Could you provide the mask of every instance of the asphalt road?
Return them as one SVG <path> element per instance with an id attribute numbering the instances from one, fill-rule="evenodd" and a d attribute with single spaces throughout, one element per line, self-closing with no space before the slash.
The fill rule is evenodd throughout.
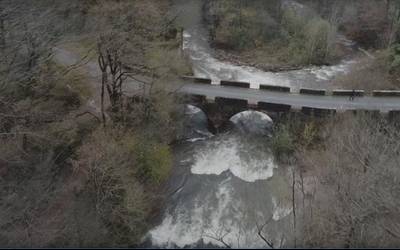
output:
<path id="1" fill-rule="evenodd" d="M 327 109 L 334 109 L 339 111 L 352 110 L 365 110 L 387 112 L 400 110 L 400 97 L 375 97 L 371 96 L 355 97 L 354 101 L 350 101 L 348 96 L 332 96 L 328 95 L 324 96 L 309 95 L 294 93 L 288 93 L 271 91 L 254 89 L 249 89 L 216 85 L 199 84 L 191 83 L 185 83 L 179 92 L 190 94 L 204 95 L 211 99 L 218 97 L 241 99 L 247 100 L 249 104 L 255 104 L 258 102 L 265 102 L 290 105 L 295 108 L 305 107 Z"/>

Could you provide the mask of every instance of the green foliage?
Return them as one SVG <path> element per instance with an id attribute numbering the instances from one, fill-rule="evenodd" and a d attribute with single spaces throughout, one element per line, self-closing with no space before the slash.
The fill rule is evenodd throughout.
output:
<path id="1" fill-rule="evenodd" d="M 150 69 L 154 69 L 154 71 L 158 76 L 166 78 L 172 76 L 176 76 L 192 74 L 191 69 L 188 64 L 180 54 L 179 54 L 177 49 L 164 46 L 160 47 L 156 47 L 150 50 L 147 55 L 146 59 L 146 63 Z"/>
<path id="2" fill-rule="evenodd" d="M 272 149 L 275 155 L 279 160 L 283 160 L 294 152 L 295 147 L 292 136 L 290 133 L 289 128 L 285 125 L 280 125 L 275 131 L 274 135 L 272 139 Z"/>
<path id="3" fill-rule="evenodd" d="M 325 118 L 321 118 L 300 114 L 292 113 L 282 118 L 276 126 L 274 132 L 272 140 L 271 147 L 274 153 L 278 160 L 283 161 L 288 159 L 293 156 L 296 151 L 300 151 L 306 149 L 310 149 L 315 147 L 320 144 L 321 139 L 321 135 L 320 131 L 321 127 L 325 120 Z"/>
<path id="4" fill-rule="evenodd" d="M 293 62 L 297 64 L 322 64 L 328 61 L 334 57 L 336 53 L 334 45 L 336 31 L 336 27 L 324 20 L 318 17 L 308 18 L 299 16 L 291 10 L 284 11 L 284 14 L 282 20 L 283 27 L 287 32 L 289 36 L 287 39 L 289 44 L 288 47 L 288 56 L 294 56 Z"/>
<path id="5" fill-rule="evenodd" d="M 216 27 L 212 27 L 215 33 L 215 42 L 230 48 L 240 50 L 244 50 L 257 47 L 257 45 L 270 40 L 279 32 L 275 21 L 265 9 L 265 4 L 261 1 L 254 1 L 250 3 L 242 1 L 217 1 L 217 3 L 210 8 L 212 15 L 218 16 L 221 23 Z"/>
<path id="6" fill-rule="evenodd" d="M 34 104 L 29 108 L 38 112 L 46 112 L 51 113 L 64 114 L 79 107 L 83 103 L 92 95 L 90 89 L 84 81 L 85 77 L 81 74 L 75 71 L 71 71 L 66 75 L 64 75 L 65 67 L 52 64 L 44 64 L 46 65 L 41 65 L 40 70 L 35 78 L 31 79 L 31 81 L 27 81 L 23 84 L 10 84 L 9 88 L 4 93 L 0 93 L 5 95 L 8 94 L 13 97 L 15 102 L 22 101 L 29 99 L 34 100 Z"/>
<path id="7" fill-rule="evenodd" d="M 172 165 L 172 155 L 168 146 L 163 144 L 155 143 L 142 142 L 137 144 L 135 148 L 136 162 L 138 169 L 138 175 L 145 180 L 149 180 L 154 183 L 159 184 L 166 179 L 169 175 Z"/>
<path id="8" fill-rule="evenodd" d="M 285 29 L 289 35 L 289 36 L 293 37 L 297 36 L 302 33 L 303 30 L 307 23 L 307 21 L 305 18 L 298 15 L 292 9 L 288 9 L 283 12 L 283 14 L 281 24 Z"/>
<path id="9" fill-rule="evenodd" d="M 400 44 L 394 44 L 390 49 L 389 60 L 391 61 L 390 66 L 390 70 L 393 71 L 398 71 L 400 67 Z"/>
<path id="10" fill-rule="evenodd" d="M 302 142 L 305 147 L 309 147 L 313 145 L 318 136 L 318 129 L 314 122 L 310 122 L 305 124 L 303 132 L 301 138 Z"/>
<path id="11" fill-rule="evenodd" d="M 311 64 L 321 64 L 329 60 L 334 54 L 334 44 L 335 42 L 336 28 L 328 22 L 324 20 L 315 18 L 308 22 L 304 29 L 305 38 L 306 44 L 307 56 L 306 60 Z"/>
<path id="12" fill-rule="evenodd" d="M 126 246 L 130 245 L 139 241 L 147 229 L 146 219 L 150 211 L 150 201 L 148 196 L 144 191 L 144 186 L 137 180 L 135 176 L 138 170 L 135 164 L 135 154 L 134 150 L 137 142 L 133 134 L 116 128 L 114 129 L 97 129 L 79 150 L 78 160 L 75 164 L 78 171 L 86 171 L 88 180 L 85 190 L 94 204 L 95 212 L 102 220 L 108 235 L 107 244 L 111 245 Z"/>
<path id="13" fill-rule="evenodd" d="M 246 2 L 236 1 L 216 1 L 218 2 L 210 7 L 210 15 L 217 16 L 218 21 L 211 28 L 213 34 L 215 34 L 214 41 L 218 46 L 237 50 L 242 53 L 248 53 L 252 63 L 256 62 L 268 65 L 287 65 L 296 66 L 314 64 L 323 64 L 328 63 L 336 58 L 337 53 L 335 43 L 336 27 L 311 12 L 307 14 L 298 14 L 293 9 L 287 8 L 283 11 L 282 15 L 276 14 L 278 3 L 270 5 L 257 1 Z"/>
<path id="14" fill-rule="evenodd" d="M 86 190 L 94 201 L 96 212 L 102 219 L 110 237 L 107 242 L 120 246 L 127 246 L 139 242 L 148 228 L 147 219 L 155 205 L 151 190 L 168 177 L 172 164 L 172 155 L 168 145 L 156 142 L 151 138 L 146 138 L 119 127 L 112 128 L 97 129 L 79 150 L 79 156 L 76 165 L 88 173 L 88 183 Z"/>

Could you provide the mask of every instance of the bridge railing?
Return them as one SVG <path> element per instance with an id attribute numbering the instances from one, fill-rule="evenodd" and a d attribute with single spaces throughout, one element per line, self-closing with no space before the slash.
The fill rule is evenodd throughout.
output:
<path id="1" fill-rule="evenodd" d="M 203 78 L 191 76 L 181 76 L 181 79 L 191 81 L 195 83 L 207 84 L 211 84 L 212 82 L 212 80 L 207 78 Z"/>
<path id="2" fill-rule="evenodd" d="M 400 96 L 400 90 L 374 90 L 372 93 L 373 96 L 382 97 L 383 97 Z"/>
<path id="3" fill-rule="evenodd" d="M 231 81 L 221 80 L 220 83 L 220 85 L 225 86 L 235 87 L 246 88 L 250 88 L 250 83 L 246 82 L 235 81 Z"/>
<path id="4" fill-rule="evenodd" d="M 260 84 L 259 87 L 260 90 L 279 91 L 277 92 L 289 92 L 291 91 L 290 87 L 284 86 L 272 85 Z"/>
<path id="5" fill-rule="evenodd" d="M 400 97 L 400 90 L 374 90 L 369 93 L 367 93 L 363 90 L 333 89 L 335 90 L 330 91 L 323 89 L 303 88 L 299 88 L 299 94 L 310 95 L 316 95 L 323 96 L 327 95 L 340 96 L 350 96 L 354 95 L 360 97 L 367 95 L 370 95 L 376 97 Z M 291 88 L 286 86 L 259 84 L 259 90 L 273 91 L 289 93 L 291 92 Z M 250 88 L 250 83 L 248 82 L 237 81 L 225 80 L 221 80 L 219 85 L 223 86 L 243 88 Z M 194 83 L 211 85 L 213 79 L 190 76 L 181 76 L 181 79 Z"/>
<path id="6" fill-rule="evenodd" d="M 313 95 L 326 95 L 326 92 L 328 92 L 324 89 L 313 89 L 305 88 L 301 88 L 299 91 L 300 94 Z"/>
<path id="7" fill-rule="evenodd" d="M 336 89 L 332 91 L 332 95 L 335 96 L 349 96 L 353 95 L 358 96 L 364 96 L 365 93 L 364 90 L 346 90 Z"/>

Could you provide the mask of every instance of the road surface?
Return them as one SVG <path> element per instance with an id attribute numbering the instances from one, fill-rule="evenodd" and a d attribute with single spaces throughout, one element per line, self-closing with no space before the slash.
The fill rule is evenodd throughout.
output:
<path id="1" fill-rule="evenodd" d="M 258 102 L 265 102 L 290 105 L 296 108 L 305 107 L 327 109 L 332 109 L 340 111 L 351 110 L 365 110 L 386 112 L 391 111 L 400 111 L 400 97 L 375 97 L 371 96 L 355 97 L 354 101 L 350 101 L 348 96 L 325 96 L 309 95 L 294 93 L 288 93 L 255 89 L 250 89 L 217 85 L 213 85 L 190 83 L 185 83 L 179 92 L 190 94 L 204 95 L 211 99 L 218 97 L 230 98 L 247 100 L 249 104 L 255 104 Z"/>

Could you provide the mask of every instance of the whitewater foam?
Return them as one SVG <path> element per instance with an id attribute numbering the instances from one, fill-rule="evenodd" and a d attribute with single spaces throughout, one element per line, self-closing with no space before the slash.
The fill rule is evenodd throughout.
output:
<path id="1" fill-rule="evenodd" d="M 235 137 L 231 137 L 227 139 L 218 141 L 208 142 L 206 146 L 195 155 L 195 162 L 191 168 L 192 174 L 219 175 L 225 171 L 230 171 L 235 176 L 247 182 L 253 182 L 257 180 L 264 180 L 273 176 L 273 170 L 277 167 L 274 163 L 272 157 L 262 153 L 261 157 L 253 154 L 255 152 L 242 150 L 239 148 L 244 145 Z"/>
<path id="2" fill-rule="evenodd" d="M 185 141 L 192 142 L 203 141 L 209 138 L 207 137 L 201 137 L 197 138 L 188 139 Z"/>
<path id="3" fill-rule="evenodd" d="M 242 119 L 249 119 L 253 117 L 254 116 L 258 116 L 259 119 L 264 121 L 272 123 L 273 122 L 271 118 L 266 114 L 258 111 L 248 110 L 239 113 L 231 117 L 230 120 L 235 123 Z"/>
<path id="4" fill-rule="evenodd" d="M 278 203 L 277 199 L 274 197 L 272 197 L 273 209 L 273 215 L 272 219 L 275 221 L 281 220 L 283 218 L 287 216 L 291 213 L 293 209 L 292 208 L 289 204 L 284 204 L 286 203 L 280 202 Z"/>
<path id="5" fill-rule="evenodd" d="M 192 105 L 186 105 L 185 114 L 187 115 L 191 115 L 196 114 L 204 111 L 201 110 L 201 109 Z"/>
<path id="6" fill-rule="evenodd" d="M 194 202 L 194 206 L 188 210 L 182 203 L 173 211 L 174 215 L 168 213 L 161 224 L 149 232 L 149 235 L 153 244 L 162 247 L 185 247 L 192 246 L 201 240 L 206 244 L 210 243 L 216 246 L 224 247 L 224 244 L 214 239 L 222 237 L 226 243 L 233 247 L 249 247 L 256 248 L 265 246 L 265 243 L 258 237 L 256 229 L 253 223 L 251 229 L 242 223 L 245 216 L 245 204 L 240 200 L 233 199 L 234 193 L 234 189 L 231 182 L 231 178 L 229 178 L 219 184 L 215 193 L 210 192 L 208 196 L 201 200 L 196 198 Z"/>

